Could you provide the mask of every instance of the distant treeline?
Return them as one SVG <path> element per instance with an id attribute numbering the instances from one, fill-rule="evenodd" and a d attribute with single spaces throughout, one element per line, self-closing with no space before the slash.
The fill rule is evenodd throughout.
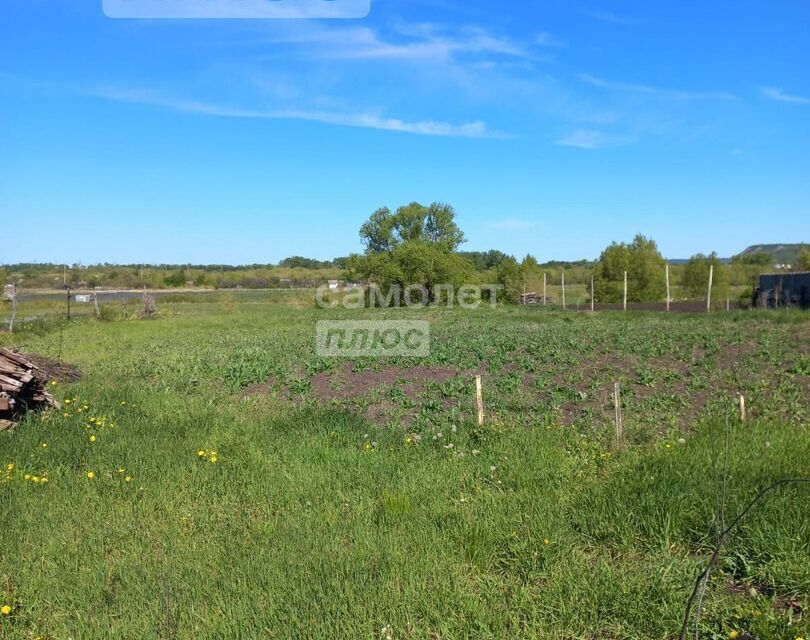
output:
<path id="1" fill-rule="evenodd" d="M 0 266 L 0 284 L 13 283 L 28 289 L 93 288 L 161 289 L 186 287 L 216 289 L 251 289 L 319 287 L 331 280 L 349 282 L 362 276 L 352 271 L 349 257 L 339 257 L 332 260 L 320 260 L 299 256 L 291 256 L 276 263 L 237 265 L 215 264 L 161 264 L 149 265 L 104 263 L 92 265 L 73 264 L 69 266 L 52 263 L 20 263 Z M 688 261 L 670 261 L 674 286 L 699 289 L 702 285 L 702 272 L 710 261 L 716 264 L 717 280 L 722 285 L 751 287 L 759 273 L 774 267 L 773 257 L 764 252 L 749 252 L 736 256 L 730 260 L 722 260 L 715 256 L 695 256 Z M 530 276 L 520 278 L 520 286 L 538 287 L 544 273 L 548 273 L 549 283 L 558 282 L 563 272 L 569 285 L 587 285 L 598 264 L 598 260 L 558 261 L 540 262 L 528 255 L 522 262 L 533 265 L 527 272 Z M 476 275 L 473 280 L 477 282 L 500 282 L 511 266 L 519 264 L 514 257 L 497 250 L 484 251 L 458 251 L 457 255 L 470 263 Z M 797 261 L 796 267 L 807 268 L 805 262 L 810 254 L 806 250 Z M 692 279 L 696 283 L 692 288 L 687 283 Z"/>
<path id="2" fill-rule="evenodd" d="M 103 263 L 91 265 L 74 264 L 69 266 L 53 263 L 19 263 L 0 266 L 0 283 L 13 282 L 21 287 L 32 289 L 47 289 L 68 286 L 75 288 L 148 288 L 152 289 L 180 287 L 215 288 L 226 289 L 239 288 L 252 289 L 309 287 L 324 284 L 329 280 L 351 281 L 347 257 L 338 257 L 331 260 L 320 260 L 299 256 L 291 256 L 276 263 L 236 265 L 216 264 L 123 264 Z M 498 267 L 505 260 L 514 258 L 498 250 L 460 252 L 460 255 L 470 261 L 477 272 L 484 274 Z M 574 262 L 553 261 L 540 265 L 549 269 L 574 269 L 592 266 L 592 262 L 582 260 Z M 572 272 L 570 282 L 581 280 Z"/>

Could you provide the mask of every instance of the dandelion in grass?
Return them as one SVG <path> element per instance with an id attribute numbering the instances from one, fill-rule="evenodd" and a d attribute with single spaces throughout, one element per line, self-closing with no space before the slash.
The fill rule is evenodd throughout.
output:
<path id="1" fill-rule="evenodd" d="M 31 475 L 29 474 L 24 474 L 23 479 L 27 481 L 31 479 Z"/>
<path id="2" fill-rule="evenodd" d="M 739 632 L 735 630 L 731 630 L 728 636 L 728 637 L 732 639 L 739 637 Z"/>
<path id="3" fill-rule="evenodd" d="M 11 606 L 7 604 L 6 604 L 1 607 L 0 608 L 0 614 L 1 614 L 5 616 L 11 615 L 10 614 L 12 610 Z"/>
<path id="4" fill-rule="evenodd" d="M 46 448 L 48 447 L 48 443 L 47 442 L 43 442 L 41 445 L 42 448 Z"/>
<path id="5" fill-rule="evenodd" d="M 202 461 L 207 460 L 211 463 L 216 463 L 218 460 L 218 453 L 214 450 L 209 450 L 201 449 L 197 451 L 198 459 Z"/>
<path id="6" fill-rule="evenodd" d="M 550 545 L 551 543 L 550 539 L 546 538 L 544 538 L 543 543 L 545 545 Z"/>
<path id="7" fill-rule="evenodd" d="M 14 463 L 8 463 L 6 467 L 7 471 L 13 471 L 15 467 Z"/>
<path id="8" fill-rule="evenodd" d="M 96 437 L 93 433 L 89 437 L 89 441 L 91 444 L 95 443 L 97 438 Z"/>
<path id="9" fill-rule="evenodd" d="M 86 477 L 91 480 L 94 479 L 95 475 L 96 474 L 92 471 L 88 471 L 86 474 Z"/>

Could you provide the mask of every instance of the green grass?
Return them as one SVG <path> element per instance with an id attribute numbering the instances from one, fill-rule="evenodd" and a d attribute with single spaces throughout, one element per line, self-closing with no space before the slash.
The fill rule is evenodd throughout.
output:
<path id="1" fill-rule="evenodd" d="M 54 391 L 71 402 L 63 410 L 29 416 L 13 433 L 0 433 L 0 464 L 15 466 L 0 482 L 0 603 L 13 607 L 0 621 L 1 638 L 386 638 L 388 624 L 393 638 L 671 638 L 677 631 L 686 599 L 713 543 L 716 478 L 727 423 L 732 431 L 726 509 L 729 520 L 759 487 L 781 477 L 810 474 L 807 429 L 807 320 L 800 314 L 733 314 L 704 317 L 668 317 L 652 314 L 577 316 L 518 309 L 404 312 L 433 320 L 433 347 L 426 363 L 401 360 L 383 364 L 443 366 L 466 372 L 484 365 L 488 419 L 483 429 L 474 424 L 467 373 L 409 395 L 373 390 L 364 396 L 331 402 L 316 397 L 311 381 L 341 365 L 312 353 L 314 322 L 331 314 L 259 302 L 166 304 L 166 317 L 151 321 L 77 322 L 63 329 L 23 333 L 20 346 L 77 363 L 86 372 L 83 381 Z M 810 606 L 808 488 L 786 487 L 756 508 L 734 536 L 706 596 L 702 638 L 727 638 L 732 631 L 748 630 L 764 638 L 793 639 L 810 633 L 798 610 Z M 611 409 L 598 399 L 616 377 L 626 388 L 625 420 L 630 449 L 619 455 L 611 449 Z M 734 389 L 746 391 L 753 420 L 741 426 L 732 413 Z M 244 387 L 274 377 L 271 394 L 245 397 Z M 384 420 L 372 421 L 365 411 L 380 404 L 391 411 Z M 358 359 L 354 368 L 373 372 L 384 363 Z M 342 317 L 390 317 L 394 312 L 342 313 Z M 23 478 L 47 473 L 47 485 Z"/>

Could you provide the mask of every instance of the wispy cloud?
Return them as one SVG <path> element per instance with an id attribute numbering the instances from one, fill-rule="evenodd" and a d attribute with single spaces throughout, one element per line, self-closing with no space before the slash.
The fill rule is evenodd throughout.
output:
<path id="1" fill-rule="evenodd" d="M 386 117 L 371 112 L 359 113 L 345 113 L 330 111 L 287 108 L 274 110 L 255 110 L 228 106 L 207 102 L 177 98 L 149 90 L 135 89 L 101 88 L 92 92 L 95 96 L 114 101 L 139 104 L 168 109 L 174 111 L 219 117 L 265 119 L 305 120 L 343 126 L 374 129 L 432 136 L 475 138 L 503 138 L 508 136 L 488 130 L 486 124 L 480 121 L 460 124 L 429 120 L 410 121 Z"/>
<path id="2" fill-rule="evenodd" d="M 535 39 L 535 44 L 542 47 L 548 47 L 560 48 L 568 46 L 566 42 L 553 36 L 547 32 L 543 31 L 543 32 L 538 33 Z"/>
<path id="3" fill-rule="evenodd" d="M 565 146 L 591 150 L 607 147 L 629 144 L 636 140 L 630 136 L 609 133 L 597 130 L 585 129 L 581 129 L 572 132 L 555 141 L 555 144 Z"/>
<path id="4" fill-rule="evenodd" d="M 616 14 L 609 11 L 597 9 L 591 9 L 589 10 L 583 10 L 582 14 L 587 17 L 600 21 L 608 23 L 624 25 L 635 25 L 643 23 L 640 20 Z"/>
<path id="5" fill-rule="evenodd" d="M 728 92 L 710 92 L 675 90 L 667 89 L 641 84 L 617 82 L 603 79 L 587 74 L 580 74 L 579 79 L 589 85 L 608 90 L 621 92 L 647 95 L 669 100 L 685 101 L 692 100 L 734 100 L 737 96 Z"/>
<path id="6" fill-rule="evenodd" d="M 526 45 L 475 26 L 463 27 L 450 35 L 433 24 L 400 25 L 386 37 L 369 27 L 339 28 L 307 28 L 273 34 L 268 40 L 272 42 L 315 47 L 313 53 L 334 59 L 353 60 L 376 60 L 449 61 L 464 55 L 495 55 L 518 58 L 531 58 L 532 54 Z"/>
<path id="7" fill-rule="evenodd" d="M 511 217 L 505 219 L 493 222 L 489 226 L 494 229 L 505 231 L 520 231 L 530 229 L 536 227 L 538 223 L 534 220 L 524 219 Z"/>
<path id="8" fill-rule="evenodd" d="M 807 105 L 810 104 L 810 98 L 785 93 L 779 89 L 771 87 L 762 87 L 760 90 L 762 94 L 766 97 L 776 101 Z"/>

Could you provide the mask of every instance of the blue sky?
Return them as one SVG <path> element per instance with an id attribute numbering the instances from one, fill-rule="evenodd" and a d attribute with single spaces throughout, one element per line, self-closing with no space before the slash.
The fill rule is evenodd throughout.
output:
<path id="1" fill-rule="evenodd" d="M 462 0 L 373 0 L 370 16 L 357 20 L 113 20 L 103 14 L 100 0 L 3 0 L 0 4 L 0 228 L 0 261 L 233 263 L 272 262 L 295 253 L 323 259 L 359 251 L 358 227 L 376 207 L 418 201 L 451 202 L 468 237 L 467 250 L 497 249 L 542 260 L 593 258 L 612 240 L 629 240 L 637 231 L 654 237 L 667 258 L 714 250 L 728 256 L 755 242 L 810 241 L 810 5 L 804 1 L 693 0 L 673 2 L 548 0 L 504 3 Z"/>

